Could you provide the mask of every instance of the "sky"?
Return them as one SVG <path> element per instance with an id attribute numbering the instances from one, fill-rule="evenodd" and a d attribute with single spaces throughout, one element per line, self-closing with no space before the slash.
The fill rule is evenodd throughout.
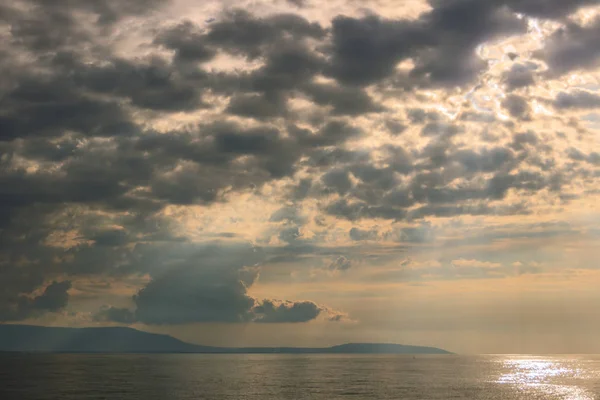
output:
<path id="1" fill-rule="evenodd" d="M 461 353 L 600 353 L 600 224 L 600 5 L 598 0 L 288 0 L 202 1 L 180 0 L 82 1 L 10 0 L 0 5 L 0 322 L 58 326 L 125 326 L 172 335 L 193 343 L 229 346 L 324 346 L 350 342 L 386 342 L 434 346 Z"/>

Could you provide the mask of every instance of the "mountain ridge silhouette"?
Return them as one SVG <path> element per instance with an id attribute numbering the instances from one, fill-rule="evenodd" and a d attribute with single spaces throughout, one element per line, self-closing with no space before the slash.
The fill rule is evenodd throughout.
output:
<path id="1" fill-rule="evenodd" d="M 198 345 L 185 342 L 168 335 L 147 332 L 127 327 L 90 327 L 82 328 L 60 327 L 47 327 L 31 325 L 0 324 L 0 351 L 9 352 L 89 353 L 201 353 L 224 354 L 267 354 L 271 353 L 294 354 L 453 354 L 445 350 L 433 347 L 404 345 L 387 343 L 349 343 L 328 347 L 221 347 Z"/>

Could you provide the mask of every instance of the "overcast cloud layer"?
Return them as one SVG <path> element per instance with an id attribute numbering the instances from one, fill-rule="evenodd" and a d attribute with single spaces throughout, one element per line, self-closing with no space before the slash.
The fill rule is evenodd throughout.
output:
<path id="1" fill-rule="evenodd" d="M 244 3 L 136 0 L 65 1 L 13 0 L 0 7 L 0 321 L 66 325 L 120 324 L 167 332 L 195 341 L 233 345 L 318 344 L 381 340 L 443 346 L 459 351 L 544 351 L 546 345 L 576 352 L 572 339 L 582 343 L 598 332 L 581 326 L 600 304 L 593 283 L 599 283 L 600 93 L 600 9 L 598 0 L 416 0 L 403 2 L 334 2 L 267 0 Z M 488 321 L 497 312 L 502 324 Z M 516 308 L 527 314 L 509 317 Z M 548 339 L 528 341 L 536 334 Z"/>

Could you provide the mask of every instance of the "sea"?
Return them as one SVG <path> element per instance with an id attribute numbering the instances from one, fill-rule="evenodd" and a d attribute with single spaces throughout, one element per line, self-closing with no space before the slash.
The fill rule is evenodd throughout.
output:
<path id="1" fill-rule="evenodd" d="M 399 355 L 216 355 L 200 354 L 156 355 L 19 354 L 0 354 L 0 400 L 54 399 L 69 400 L 97 399 L 150 400 L 232 399 L 253 400 L 276 399 L 408 399 L 564 399 L 577 400 L 600 399 L 600 356 L 576 355 L 545 356 L 507 355 L 471 356 L 449 355 L 438 356 L 422 355 L 413 356 Z"/>

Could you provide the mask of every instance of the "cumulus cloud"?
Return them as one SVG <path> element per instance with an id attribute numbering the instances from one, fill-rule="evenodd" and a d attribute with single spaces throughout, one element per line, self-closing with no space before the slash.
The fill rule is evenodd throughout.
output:
<path id="1" fill-rule="evenodd" d="M 192 323 L 220 322 L 225 323 L 296 323 L 312 321 L 320 315 L 336 315 L 335 311 L 310 301 L 296 301 L 265 299 L 258 299 L 249 295 L 248 290 L 258 279 L 260 268 L 251 262 L 263 259 L 263 255 L 251 248 L 225 248 L 212 247 L 204 249 L 197 249 L 188 255 L 188 259 L 172 266 L 166 266 L 154 271 L 153 279 L 133 296 L 134 309 L 107 307 L 100 310 L 95 316 L 97 320 L 129 324 L 136 322 L 151 325 L 176 325 Z M 225 251 L 230 251 L 232 256 L 226 256 Z"/>

